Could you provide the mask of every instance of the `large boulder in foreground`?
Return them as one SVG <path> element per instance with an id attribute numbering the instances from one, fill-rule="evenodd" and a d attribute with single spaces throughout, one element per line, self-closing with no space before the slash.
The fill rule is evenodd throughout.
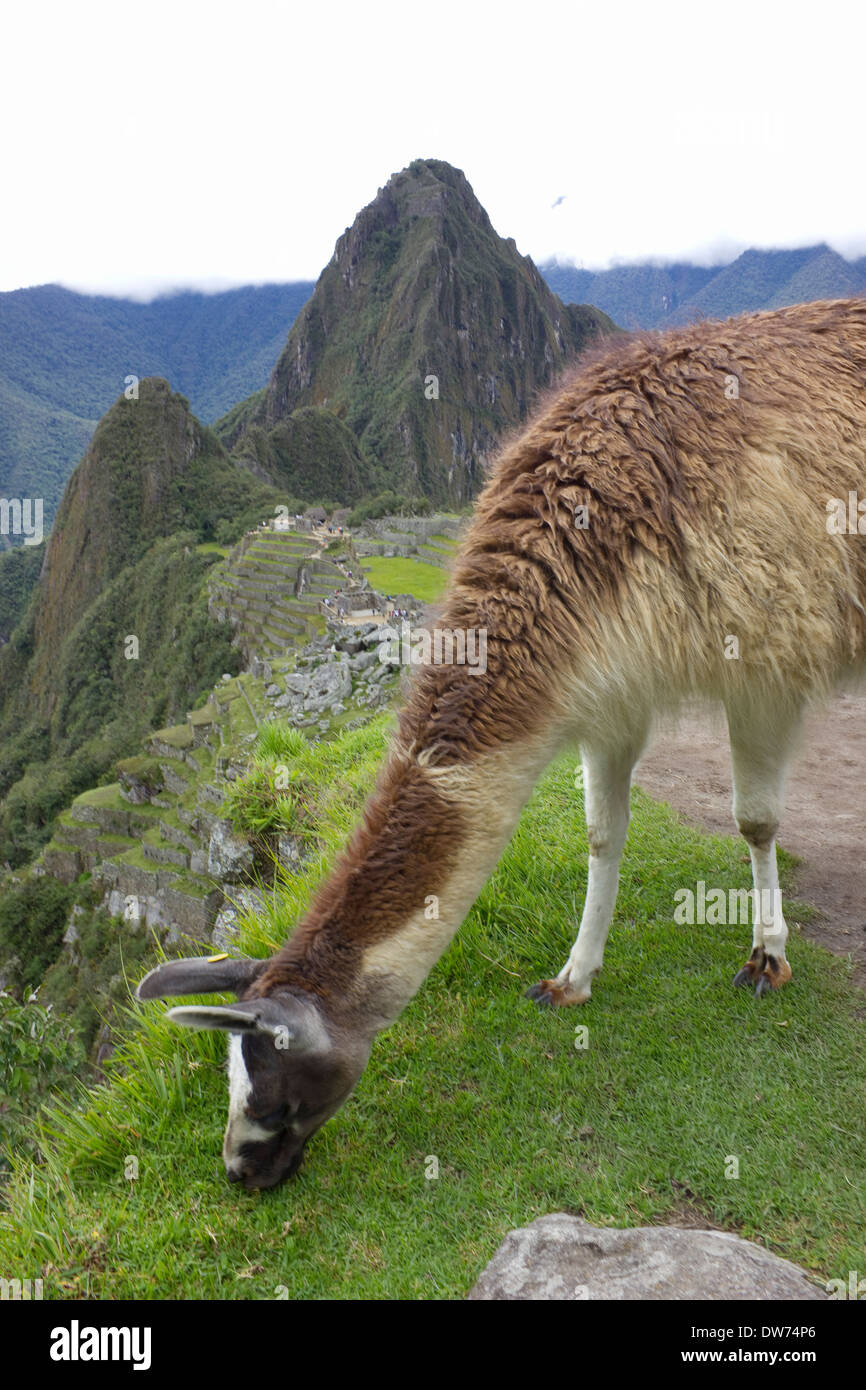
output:
<path id="1" fill-rule="evenodd" d="M 470 1300 L 778 1300 L 819 1300 L 828 1297 L 800 1268 L 737 1236 L 717 1231 L 658 1227 L 627 1229 L 598 1228 L 578 1218 L 562 1213 L 545 1216 L 507 1235 L 468 1296 Z"/>

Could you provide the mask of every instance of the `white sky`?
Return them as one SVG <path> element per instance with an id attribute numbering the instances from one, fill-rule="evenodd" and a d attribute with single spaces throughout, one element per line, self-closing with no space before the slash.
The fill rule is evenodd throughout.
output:
<path id="1" fill-rule="evenodd" d="M 652 1 L 601 4 L 459 0 L 304 0 L 300 6 L 257 0 L 152 0 L 135 6 L 112 0 L 29 0 L 5 7 L 2 20 L 0 290 L 55 280 L 83 290 L 145 295 L 170 286 L 220 287 L 318 276 L 338 236 L 389 177 L 415 157 L 440 157 L 463 169 L 498 230 L 539 261 L 552 255 L 591 267 L 646 258 L 727 260 L 746 246 L 791 246 L 826 240 L 845 255 L 866 254 L 864 67 L 866 9 L 855 0 Z"/>

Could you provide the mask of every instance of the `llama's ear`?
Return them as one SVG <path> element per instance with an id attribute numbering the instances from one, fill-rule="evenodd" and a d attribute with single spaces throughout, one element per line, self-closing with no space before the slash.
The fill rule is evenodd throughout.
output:
<path id="1" fill-rule="evenodd" d="M 315 1012 L 308 1009 L 288 1008 L 273 999 L 267 998 L 242 1004 L 235 1007 L 213 1006 L 182 1006 L 169 1009 L 166 1016 L 177 1024 L 187 1027 L 262 1035 L 272 1038 L 279 1050 L 309 1053 L 329 1050 L 330 1042 L 321 1020 Z"/>
<path id="2" fill-rule="evenodd" d="M 261 959 L 229 959 L 211 960 L 205 957 L 197 957 L 166 962 L 153 969 L 140 983 L 136 991 L 136 999 L 143 1000 L 199 994 L 228 992 L 238 994 L 248 987 L 268 962 Z"/>
<path id="3" fill-rule="evenodd" d="M 165 1015 L 177 1024 L 197 1029 L 223 1030 L 237 1032 L 271 1032 L 274 1026 L 268 1023 L 256 1013 L 241 1007 L 207 1006 L 183 1006 L 169 1009 Z"/>

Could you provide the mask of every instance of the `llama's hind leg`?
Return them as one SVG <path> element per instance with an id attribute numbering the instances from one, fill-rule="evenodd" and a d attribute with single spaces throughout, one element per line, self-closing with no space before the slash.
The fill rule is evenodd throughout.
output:
<path id="1" fill-rule="evenodd" d="M 734 985 L 754 985 L 756 997 L 787 982 L 793 975 L 785 954 L 788 930 L 783 914 L 778 879 L 775 838 L 783 808 L 785 776 L 801 724 L 800 712 L 759 712 L 728 707 L 734 792 L 733 811 L 735 820 L 748 845 L 753 873 L 753 935 L 751 956 L 734 978 Z"/>
<path id="2" fill-rule="evenodd" d="M 641 738 L 614 753 L 582 746 L 586 816 L 589 844 L 588 880 L 586 897 L 577 939 L 564 967 L 554 979 L 544 980 L 527 991 L 527 996 L 540 1005 L 584 1004 L 590 997 L 592 981 L 602 967 L 605 945 L 617 898 L 619 863 L 629 824 L 629 797 L 632 771 L 644 744 Z"/>

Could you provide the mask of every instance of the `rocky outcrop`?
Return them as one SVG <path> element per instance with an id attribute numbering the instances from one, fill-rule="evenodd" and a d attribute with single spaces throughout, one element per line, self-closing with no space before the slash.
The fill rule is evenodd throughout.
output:
<path id="1" fill-rule="evenodd" d="M 218 820 L 212 828 L 208 848 L 207 871 L 210 876 L 221 882 L 237 883 L 251 874 L 254 864 L 254 854 L 253 849 L 246 837 L 236 834 L 228 821 Z"/>
<path id="2" fill-rule="evenodd" d="M 552 1214 L 509 1233 L 467 1297 L 474 1301 L 619 1300 L 738 1300 L 761 1301 L 818 1300 L 828 1296 L 811 1282 L 805 1271 L 746 1240 L 725 1232 L 661 1227 L 622 1229 L 599 1228 L 568 1214 Z"/>

